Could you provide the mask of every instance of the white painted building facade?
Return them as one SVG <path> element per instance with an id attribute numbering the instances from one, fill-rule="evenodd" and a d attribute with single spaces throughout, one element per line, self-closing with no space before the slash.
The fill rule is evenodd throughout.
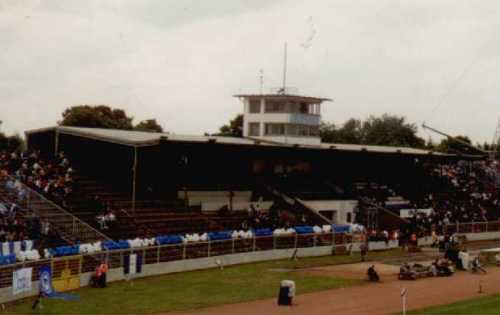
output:
<path id="1" fill-rule="evenodd" d="M 282 143 L 298 144 L 305 145 L 319 145 L 321 142 L 319 134 L 319 128 L 321 121 L 321 104 L 330 99 L 284 94 L 243 94 L 234 96 L 241 98 L 244 105 L 243 134 L 244 137 L 254 138 Z"/>

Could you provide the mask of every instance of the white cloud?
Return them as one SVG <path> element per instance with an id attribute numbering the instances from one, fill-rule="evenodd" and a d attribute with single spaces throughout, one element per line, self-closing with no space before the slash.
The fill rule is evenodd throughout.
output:
<path id="1" fill-rule="evenodd" d="M 107 104 L 125 109 L 138 120 L 156 117 L 169 131 L 192 134 L 214 131 L 241 110 L 241 104 L 231 95 L 241 91 L 258 91 L 258 70 L 265 69 L 265 87 L 278 86 L 281 81 L 283 41 L 289 42 L 289 85 L 296 86 L 304 93 L 335 98 L 335 102 L 324 106 L 324 120 L 340 123 L 351 117 L 362 118 L 387 112 L 407 116 L 409 121 L 419 123 L 423 121 L 454 134 L 468 134 L 478 141 L 490 141 L 500 112 L 496 103 L 496 83 L 500 77 L 500 60 L 496 52 L 500 42 L 496 35 L 500 25 L 497 21 L 500 5 L 493 2 L 437 1 L 283 1 L 270 5 L 265 1 L 223 1 L 219 2 L 179 1 L 41 1 L 36 2 L 0 1 L 0 108 L 5 130 L 11 132 L 53 125 L 67 106 L 78 104 Z M 308 49 L 300 46 L 311 32 L 311 20 L 315 33 Z"/>

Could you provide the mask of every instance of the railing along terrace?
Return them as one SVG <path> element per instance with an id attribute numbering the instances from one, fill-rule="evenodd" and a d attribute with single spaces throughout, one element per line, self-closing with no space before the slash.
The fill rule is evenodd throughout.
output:
<path id="1" fill-rule="evenodd" d="M 68 238 L 78 238 L 77 240 L 82 242 L 102 240 L 109 240 L 109 238 L 103 234 L 82 221 L 64 209 L 41 194 L 32 189 L 18 180 L 10 176 L 0 178 L 0 184 L 1 190 L 10 201 L 15 203 L 21 207 L 33 211 L 35 215 L 42 219 L 47 219 L 50 223 L 58 232 L 62 233 L 64 238 L 71 243 Z"/>
<path id="2" fill-rule="evenodd" d="M 496 232 L 500 232 L 500 221 L 487 221 L 483 222 L 475 222 L 461 223 L 449 224 L 445 226 L 443 232 L 449 235 L 457 233 L 475 233 Z"/>
<path id="3" fill-rule="evenodd" d="M 337 248 L 347 249 L 348 245 L 352 243 L 352 236 L 347 234 L 331 233 L 323 233 L 321 234 L 297 234 L 274 236 L 264 236 L 245 239 L 234 239 L 163 245 L 105 251 L 89 254 L 53 258 L 34 261 L 29 261 L 8 265 L 0 266 L 0 288 L 12 286 L 12 272 L 23 267 L 33 267 L 33 281 L 38 280 L 38 269 L 44 265 L 52 265 L 54 278 L 59 276 L 65 268 L 70 268 L 73 275 L 78 270 L 82 272 L 94 272 L 101 261 L 107 261 L 110 269 L 124 267 L 127 255 L 137 254 L 142 257 L 144 265 L 156 264 L 191 259 L 214 257 L 224 255 L 281 249 L 288 249 L 307 248 L 331 245 L 332 249 Z M 79 262 L 81 258 L 81 268 L 78 269 Z"/>

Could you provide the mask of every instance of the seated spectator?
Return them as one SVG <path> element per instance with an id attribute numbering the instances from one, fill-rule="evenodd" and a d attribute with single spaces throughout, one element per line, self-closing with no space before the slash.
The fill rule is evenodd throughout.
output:
<path id="1" fill-rule="evenodd" d="M 116 221 L 116 217 L 114 213 L 111 209 L 107 209 L 106 212 L 95 217 L 101 229 L 104 230 L 109 229 L 109 225 L 113 222 Z"/>

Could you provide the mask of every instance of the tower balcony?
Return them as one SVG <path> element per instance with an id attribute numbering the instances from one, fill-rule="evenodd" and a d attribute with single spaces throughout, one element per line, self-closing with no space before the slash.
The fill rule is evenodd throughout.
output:
<path id="1" fill-rule="evenodd" d="M 245 113 L 245 122 L 260 122 L 273 123 L 296 124 L 303 125 L 320 126 L 321 116 L 316 114 L 289 113 Z"/>

